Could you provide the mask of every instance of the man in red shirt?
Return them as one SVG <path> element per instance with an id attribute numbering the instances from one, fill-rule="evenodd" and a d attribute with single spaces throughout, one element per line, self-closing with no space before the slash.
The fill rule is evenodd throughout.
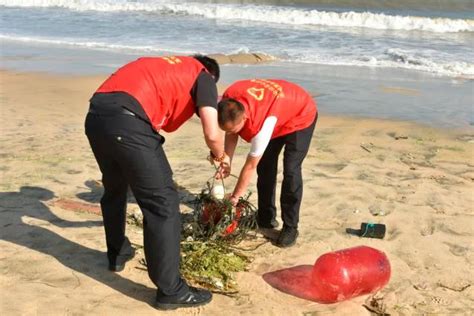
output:
<path id="1" fill-rule="evenodd" d="M 258 205 L 257 222 L 260 228 L 275 228 L 279 226 L 276 220 L 275 192 L 278 167 L 278 157 L 283 147 L 285 147 L 283 161 L 283 180 L 280 199 L 283 227 L 276 242 L 279 247 L 288 247 L 295 244 L 298 233 L 299 212 L 302 198 L 303 189 L 301 165 L 308 151 L 317 118 L 317 108 L 316 104 L 310 95 L 300 87 L 295 84 L 282 80 L 253 79 L 240 81 L 233 84 L 224 92 L 222 100 L 218 103 L 218 112 L 219 126 L 226 132 L 225 143 L 225 150 L 228 156 L 232 159 L 239 136 L 251 144 L 251 148 L 230 199 L 231 203 L 235 205 L 240 197 L 245 194 L 249 183 L 256 169 L 257 175 Z M 224 177 L 229 175 L 231 166 L 226 162 L 221 164 L 221 172 Z"/>
<path id="2" fill-rule="evenodd" d="M 120 271 L 124 269 L 125 263 L 133 257 L 135 252 L 125 234 L 127 191 L 130 187 L 143 214 L 144 248 L 149 277 L 158 288 L 155 306 L 163 310 L 202 305 L 211 301 L 213 295 L 208 291 L 188 286 L 179 273 L 181 225 L 178 196 L 172 177 L 172 171 L 162 147 L 165 140 L 159 131 L 174 132 L 196 112 L 201 120 L 205 141 L 216 161 L 226 161 L 222 134 L 217 123 L 217 82 L 220 74 L 217 62 L 205 56 L 192 56 L 143 57 L 123 66 L 110 76 L 96 91 L 90 101 L 90 106 L 85 125 L 86 134 L 103 176 L 104 193 L 101 199 L 101 205 L 106 236 L 107 252 L 110 271 Z"/>

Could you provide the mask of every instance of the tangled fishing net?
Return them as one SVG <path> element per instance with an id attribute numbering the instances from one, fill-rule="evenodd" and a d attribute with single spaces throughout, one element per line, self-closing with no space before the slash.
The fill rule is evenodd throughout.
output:
<path id="1" fill-rule="evenodd" d="M 181 247 L 181 272 L 187 280 L 218 292 L 229 294 L 237 293 L 237 285 L 234 279 L 235 272 L 244 271 L 250 261 L 248 251 L 238 248 L 237 244 L 250 236 L 249 232 L 256 228 L 256 208 L 249 201 L 250 194 L 240 199 L 235 207 L 226 199 L 222 199 L 224 184 L 222 182 L 222 187 L 211 178 L 204 189 L 197 196 L 194 202 L 194 209 L 192 213 L 183 215 L 183 227 Z"/>
<path id="2" fill-rule="evenodd" d="M 252 242 L 257 236 L 250 233 L 256 229 L 256 207 L 249 201 L 250 195 L 240 198 L 235 208 L 225 197 L 224 183 L 218 185 L 213 177 L 206 182 L 206 187 L 195 198 L 191 203 L 194 211 L 182 214 L 181 267 L 181 273 L 189 283 L 196 284 L 218 293 L 229 295 L 239 293 L 234 277 L 236 272 L 245 271 L 251 260 L 250 251 L 254 250 L 262 244 L 255 246 Z M 134 212 L 128 218 L 128 223 L 142 227 L 142 221 L 141 212 Z M 250 242 L 251 246 L 245 249 L 239 246 L 243 240 Z M 146 270 L 146 263 L 143 258 L 141 263 Z M 220 190 L 220 194 L 216 194 L 216 189 Z"/>

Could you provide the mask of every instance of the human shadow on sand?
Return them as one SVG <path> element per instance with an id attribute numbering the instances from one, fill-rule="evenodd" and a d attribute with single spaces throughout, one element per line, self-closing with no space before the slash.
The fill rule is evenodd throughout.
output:
<path id="1" fill-rule="evenodd" d="M 84 185 L 91 190 L 87 192 L 81 192 L 75 195 L 78 198 L 89 203 L 99 203 L 104 191 L 101 181 L 90 179 L 86 181 L 85 180 Z M 186 188 L 182 186 L 175 182 L 175 186 L 179 197 L 180 203 L 185 205 L 193 209 L 195 205 L 196 194 L 190 191 Z M 137 203 L 130 189 L 129 188 L 127 196 L 127 203 Z"/>
<path id="2" fill-rule="evenodd" d="M 99 203 L 103 194 L 104 190 L 103 186 L 101 181 L 90 179 L 86 181 L 85 180 L 84 185 L 91 190 L 87 192 L 81 192 L 75 195 L 78 197 L 78 198 L 89 203 Z M 127 200 L 127 202 L 132 203 L 136 203 L 136 201 L 130 189 L 128 189 Z"/>
<path id="3" fill-rule="evenodd" d="M 137 283 L 107 270 L 107 261 L 105 252 L 90 248 L 67 239 L 56 233 L 47 229 L 48 225 L 40 225 L 30 224 L 32 218 L 48 222 L 58 227 L 67 228 L 95 227 L 102 226 L 102 221 L 86 221 L 74 222 L 61 219 L 51 212 L 44 202 L 54 198 L 54 192 L 40 187 L 22 186 L 19 192 L 0 192 L 0 239 L 34 250 L 53 257 L 65 266 L 75 271 L 92 278 L 116 290 L 121 293 L 137 300 L 152 304 L 156 290 Z"/>
<path id="4" fill-rule="evenodd" d="M 88 192 L 81 192 L 75 195 L 79 198 L 87 202 L 92 203 L 99 203 L 101 198 L 103 194 L 103 190 L 102 183 L 99 181 L 90 179 L 90 180 L 85 181 L 84 185 L 88 187 L 91 190 Z"/>

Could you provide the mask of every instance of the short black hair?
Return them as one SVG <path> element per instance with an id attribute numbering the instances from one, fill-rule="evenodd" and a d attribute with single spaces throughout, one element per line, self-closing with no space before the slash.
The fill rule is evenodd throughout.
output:
<path id="1" fill-rule="evenodd" d="M 204 55 L 197 54 L 192 56 L 194 58 L 200 62 L 214 78 L 216 83 L 217 83 L 220 77 L 220 69 L 219 65 L 215 59 L 209 57 Z"/>
<path id="2" fill-rule="evenodd" d="M 218 104 L 218 122 L 221 127 L 225 125 L 226 123 L 231 122 L 235 122 L 244 114 L 245 110 L 244 106 L 238 101 L 234 99 L 230 98 L 226 98 L 221 100 Z"/>

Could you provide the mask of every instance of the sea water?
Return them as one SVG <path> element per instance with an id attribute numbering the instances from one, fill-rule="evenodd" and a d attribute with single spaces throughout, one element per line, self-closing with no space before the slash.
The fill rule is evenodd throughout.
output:
<path id="1" fill-rule="evenodd" d="M 301 84 L 319 98 L 323 110 L 333 113 L 417 120 L 462 125 L 473 123 L 474 35 L 474 0 L 410 0 L 390 1 L 386 0 L 238 1 L 83 0 L 0 0 L 0 32 L 2 68 L 87 74 L 111 72 L 122 64 L 143 55 L 214 53 L 234 54 L 259 52 L 275 56 L 280 61 L 271 65 L 255 66 L 223 66 L 223 80 L 228 82 L 245 77 L 273 77 L 286 78 Z M 386 91 L 406 91 L 394 95 Z"/>

